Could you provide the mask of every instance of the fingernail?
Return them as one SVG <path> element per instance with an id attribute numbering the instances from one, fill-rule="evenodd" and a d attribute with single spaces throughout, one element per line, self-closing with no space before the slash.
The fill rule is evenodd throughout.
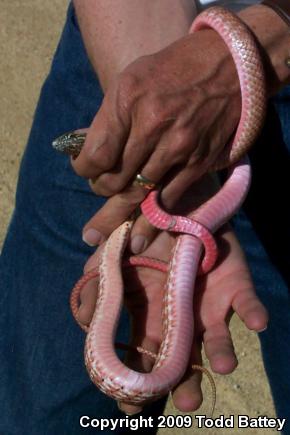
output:
<path id="1" fill-rule="evenodd" d="M 256 332 L 260 333 L 266 330 L 268 325 L 267 324 L 264 328 L 257 331 Z"/>
<path id="2" fill-rule="evenodd" d="M 138 254 L 143 251 L 144 251 L 147 246 L 148 243 L 146 238 L 144 236 L 140 235 L 137 235 L 133 237 L 131 244 L 131 249 L 134 254 Z"/>
<path id="3" fill-rule="evenodd" d="M 143 408 L 139 407 L 132 406 L 132 409 L 133 407 L 132 411 L 124 410 L 123 407 L 123 403 L 118 401 L 117 404 L 118 407 L 120 411 L 121 411 L 127 415 L 129 416 L 134 415 L 141 412 Z M 126 405 L 129 406 L 131 405 Z"/>
<path id="4" fill-rule="evenodd" d="M 94 229 L 89 229 L 85 231 L 82 237 L 83 241 L 88 245 L 93 247 L 94 246 L 98 245 L 101 241 L 103 237 L 101 233 Z"/>

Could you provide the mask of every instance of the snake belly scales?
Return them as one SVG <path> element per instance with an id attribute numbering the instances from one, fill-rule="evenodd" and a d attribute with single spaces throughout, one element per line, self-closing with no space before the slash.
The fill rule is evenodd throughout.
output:
<path id="1" fill-rule="evenodd" d="M 203 204 L 188 217 L 170 215 L 161 209 L 158 203 L 158 190 L 152 190 L 141 204 L 142 212 L 152 225 L 160 229 L 178 233 L 177 240 L 168 266 L 158 260 L 134 255 L 122 263 L 122 258 L 133 224 L 132 220 L 124 222 L 113 232 L 105 243 L 98 270 L 90 271 L 79 280 L 72 291 L 71 300 L 71 307 L 75 317 L 79 304 L 79 295 L 86 282 L 99 275 L 98 295 L 93 318 L 88 328 L 83 327 L 87 332 L 85 347 L 85 361 L 87 369 L 93 383 L 105 393 L 115 399 L 133 404 L 144 404 L 168 394 L 179 382 L 187 369 L 194 333 L 193 305 L 194 286 L 198 270 L 206 273 L 213 267 L 217 256 L 217 248 L 212 234 L 233 216 L 242 204 L 247 194 L 250 185 L 251 173 L 250 165 L 246 153 L 257 137 L 263 125 L 266 106 L 266 88 L 262 62 L 253 35 L 236 15 L 221 7 L 211 7 L 196 17 L 189 32 L 200 31 L 205 28 L 212 28 L 222 37 L 230 51 L 236 66 L 240 82 L 242 101 L 241 117 L 233 139 L 226 147 L 211 170 L 229 168 L 228 178 L 217 194 Z M 118 357 L 115 350 L 115 333 L 123 301 L 123 293 L 122 266 L 141 266 L 154 268 L 167 273 L 167 281 L 164 292 L 162 341 L 157 355 L 146 352 L 156 358 L 151 373 L 140 373 L 126 366 Z M 69 134 L 65 134 L 53 143 L 55 148 L 70 155 L 79 155 L 86 135 L 79 136 L 79 140 L 72 147 Z M 200 265 L 201 256 L 204 250 L 204 254 Z"/>

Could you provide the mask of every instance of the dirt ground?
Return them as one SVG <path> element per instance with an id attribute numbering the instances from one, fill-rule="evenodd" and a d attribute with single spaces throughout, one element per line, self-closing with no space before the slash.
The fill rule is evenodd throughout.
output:
<path id="1" fill-rule="evenodd" d="M 24 2 L 17 0 L 0 0 L 0 56 L 1 60 L 0 87 L 1 102 L 0 109 L 0 147 L 1 151 L 0 174 L 0 247 L 3 242 L 6 230 L 14 205 L 15 190 L 20 160 L 22 155 L 29 132 L 36 103 L 42 83 L 48 72 L 54 51 L 64 22 L 67 2 L 59 0 L 51 0 L 47 2 L 41 2 L 37 0 L 28 0 Z M 239 362 L 239 366 L 233 374 L 226 376 L 214 375 L 217 388 L 217 404 L 214 417 L 221 415 L 248 415 L 252 417 L 260 415 L 275 416 L 274 410 L 261 359 L 259 342 L 255 333 L 247 331 L 243 324 L 234 316 L 231 325 L 231 329 Z M 197 414 L 201 415 L 209 413 L 211 402 L 209 384 L 206 378 L 203 383 L 204 387 L 204 404 Z M 236 429 L 230 429 L 231 434 L 268 434 L 277 432 L 270 429 Z M 186 429 L 160 429 L 160 434 L 182 434 Z M 224 433 L 224 429 L 200 429 L 201 433 L 218 434 Z M 176 414 L 169 402 L 165 414 Z M 193 421 L 192 434 L 197 425 L 192 413 Z"/>

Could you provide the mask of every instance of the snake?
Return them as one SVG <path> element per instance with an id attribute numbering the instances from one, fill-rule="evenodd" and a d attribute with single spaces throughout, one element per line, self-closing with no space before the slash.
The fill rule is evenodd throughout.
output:
<path id="1" fill-rule="evenodd" d="M 86 368 L 93 383 L 106 394 L 116 400 L 131 404 L 142 405 L 160 398 L 172 391 L 182 378 L 188 366 L 194 335 L 193 303 L 195 283 L 198 275 L 207 273 L 213 268 L 218 256 L 218 249 L 213 235 L 220 228 L 238 211 L 246 197 L 251 181 L 251 168 L 247 152 L 254 143 L 263 126 L 266 108 L 266 91 L 264 70 L 258 46 L 251 31 L 235 14 L 220 6 L 215 6 L 204 11 L 196 17 L 190 29 L 190 33 L 209 28 L 217 32 L 226 44 L 234 60 L 239 78 L 241 91 L 241 116 L 234 134 L 210 169 L 214 172 L 228 167 L 227 179 L 215 195 L 209 199 L 187 217 L 171 214 L 165 211 L 160 203 L 160 190 L 157 188 L 149 192 L 141 204 L 141 212 L 151 224 L 160 230 L 176 233 L 176 242 L 171 254 L 170 263 L 166 264 L 153 258 L 134 256 L 124 259 L 124 255 L 134 220 L 128 219 L 112 232 L 104 244 L 98 267 L 84 275 L 76 284 L 71 294 L 71 307 L 75 318 L 79 304 L 79 295 L 86 283 L 98 276 L 98 294 L 93 316 L 89 326 L 79 325 L 87 332 L 84 352 Z M 115 336 L 124 298 L 123 267 L 135 267 L 138 266 L 149 267 L 166 273 L 167 278 L 164 290 L 162 321 L 162 340 L 157 354 L 141 349 L 136 349 L 155 359 L 151 372 L 142 373 L 130 368 L 118 357 L 115 347 Z M 68 132 L 52 143 L 56 149 L 76 157 L 81 150 L 85 139 L 85 135 L 74 136 Z"/>

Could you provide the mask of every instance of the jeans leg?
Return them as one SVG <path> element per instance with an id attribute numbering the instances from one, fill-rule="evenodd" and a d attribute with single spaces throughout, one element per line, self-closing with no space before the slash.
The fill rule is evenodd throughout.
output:
<path id="1" fill-rule="evenodd" d="M 289 295 L 290 273 L 289 267 L 290 263 L 290 214 L 288 206 L 290 179 L 290 91 L 287 87 L 283 92 L 275 98 L 269 106 L 268 114 L 264 130 L 259 140 L 250 154 L 253 172 L 252 186 L 244 208 L 247 216 L 242 212 L 234 219 L 235 229 L 246 253 L 254 280 L 257 292 L 269 313 L 269 324 L 267 330 L 259 334 L 264 364 L 269 381 L 278 417 L 288 419 L 284 428 L 284 434 L 290 434 L 290 374 L 289 370 L 290 352 L 289 344 L 290 330 L 290 304 Z"/>
<path id="2" fill-rule="evenodd" d="M 0 258 L 0 324 L 2 328 L 0 338 L 0 433 L 7 435 L 75 435 L 83 433 L 97 433 L 98 429 L 92 428 L 82 429 L 79 423 L 80 416 L 85 415 L 96 418 L 123 418 L 124 414 L 119 411 L 114 401 L 104 395 L 91 383 L 83 363 L 84 334 L 73 321 L 69 306 L 69 294 L 74 283 L 81 274 L 84 263 L 93 250 L 81 241 L 81 228 L 104 202 L 104 198 L 95 196 L 88 187 L 87 182 L 74 174 L 68 158 L 57 153 L 51 147 L 52 140 L 63 132 L 90 124 L 102 101 L 102 92 L 84 49 L 72 6 L 70 4 L 66 24 L 54 58 L 51 70 L 42 89 L 28 143 L 22 161 L 17 188 L 16 205 Z M 156 416 L 162 414 L 165 398 L 146 408 L 143 416 Z M 128 320 L 124 314 L 120 322 L 117 339 L 122 342 L 128 338 Z M 127 433 L 131 430 L 125 429 L 116 429 L 116 433 Z M 156 433 L 155 428 L 146 433 Z"/>
<path id="3" fill-rule="evenodd" d="M 280 273 L 273 265 L 250 223 L 243 212 L 240 212 L 234 220 L 234 225 L 236 233 L 245 251 L 254 281 L 256 290 L 259 297 L 267 309 L 269 314 L 269 321 L 268 328 L 263 332 L 259 334 L 264 365 L 269 381 L 278 418 L 287 418 L 283 433 L 290 434 L 290 409 L 289 405 L 290 395 L 289 363 L 290 359 L 290 349 L 289 345 L 290 329 L 290 304 L 288 288 Z"/>

